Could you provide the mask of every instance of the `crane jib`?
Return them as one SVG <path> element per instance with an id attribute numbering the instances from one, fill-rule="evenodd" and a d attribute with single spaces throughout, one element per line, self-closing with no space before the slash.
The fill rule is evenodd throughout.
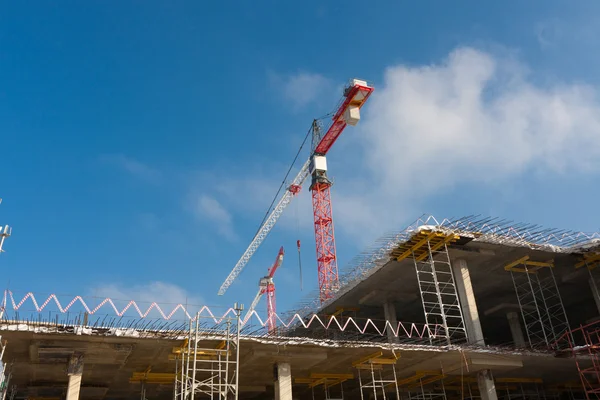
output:
<path id="1" fill-rule="evenodd" d="M 358 84 L 353 86 L 349 89 L 343 102 L 335 114 L 332 119 L 334 121 L 315 149 L 316 154 L 326 155 L 329 150 L 335 142 L 347 125 L 345 120 L 343 118 L 345 111 L 351 106 L 355 106 L 359 108 L 364 104 L 374 89 L 371 87 L 359 85 Z"/>

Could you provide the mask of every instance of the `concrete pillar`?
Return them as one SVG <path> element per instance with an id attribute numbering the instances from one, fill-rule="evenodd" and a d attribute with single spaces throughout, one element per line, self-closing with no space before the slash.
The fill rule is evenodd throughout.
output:
<path id="1" fill-rule="evenodd" d="M 595 281 L 591 276 L 588 281 L 591 289 L 596 306 L 599 313 L 600 315 L 600 294 L 597 285 Z"/>
<path id="2" fill-rule="evenodd" d="M 388 301 L 384 303 L 384 312 L 385 320 L 388 322 L 392 329 L 388 326 L 387 331 L 388 343 L 399 343 L 399 338 L 394 333 L 398 328 L 398 324 L 396 311 L 395 306 L 392 302 Z"/>
<path id="3" fill-rule="evenodd" d="M 462 259 L 458 259 L 452 263 L 452 267 L 456 284 L 464 320 L 468 337 L 469 344 L 485 345 L 479 315 L 468 268 L 466 261 Z"/>
<path id="4" fill-rule="evenodd" d="M 282 362 L 277 364 L 276 367 L 275 395 L 275 400 L 292 400 L 292 387 L 291 368 L 289 363 Z"/>
<path id="5" fill-rule="evenodd" d="M 71 358 L 68 365 L 67 369 L 67 373 L 69 377 L 68 382 L 68 386 L 67 391 L 66 400 L 78 400 L 81 385 L 83 369 L 83 354 L 75 353 Z"/>
<path id="6" fill-rule="evenodd" d="M 494 382 L 491 372 L 491 370 L 482 370 L 478 372 L 477 377 L 478 386 L 480 394 L 482 400 L 498 400 Z"/>
<path id="7" fill-rule="evenodd" d="M 518 348 L 522 348 L 526 347 L 526 344 L 521 325 L 520 324 L 520 314 L 514 311 L 511 311 L 506 314 L 509 324 L 513 340 L 514 345 Z"/>

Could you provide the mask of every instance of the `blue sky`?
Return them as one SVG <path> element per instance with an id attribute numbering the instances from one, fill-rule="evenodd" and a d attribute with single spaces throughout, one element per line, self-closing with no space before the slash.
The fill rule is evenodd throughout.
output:
<path id="1" fill-rule="evenodd" d="M 576 230 L 597 231 L 596 204 L 600 154 L 599 60 L 595 49 L 600 5 L 595 1 L 563 2 L 558 1 L 454 2 L 349 1 L 237 2 L 235 6 L 210 2 L 46 2 L 6 3 L 0 6 L 0 147 L 2 166 L 0 222 L 15 227 L 0 259 L 3 283 L 19 293 L 109 296 L 146 301 L 203 303 L 223 307 L 239 301 L 249 304 L 280 246 L 287 248 L 286 261 L 276 277 L 279 310 L 290 308 L 304 295 L 299 289 L 295 240 L 301 238 L 305 292 L 317 285 L 310 201 L 306 187 L 225 297 L 216 296 L 218 288 L 244 250 L 313 119 L 331 111 L 340 96 L 340 86 L 353 76 L 369 80 L 377 87 L 358 127 L 347 130 L 329 155 L 330 175 L 335 179 L 333 202 L 340 268 L 383 232 L 402 228 L 424 212 L 446 217 L 478 213 Z"/>

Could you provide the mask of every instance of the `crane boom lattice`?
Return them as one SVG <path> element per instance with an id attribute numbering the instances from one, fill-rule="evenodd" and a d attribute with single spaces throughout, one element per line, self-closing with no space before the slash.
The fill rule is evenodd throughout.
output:
<path id="1" fill-rule="evenodd" d="M 309 174 L 309 170 L 310 160 L 307 160 L 279 201 L 263 224 L 259 229 L 257 233 L 248 247 L 220 288 L 218 294 L 222 296 L 237 277 L 264 240 L 268 235 L 287 206 L 292 200 L 297 193 Z"/>

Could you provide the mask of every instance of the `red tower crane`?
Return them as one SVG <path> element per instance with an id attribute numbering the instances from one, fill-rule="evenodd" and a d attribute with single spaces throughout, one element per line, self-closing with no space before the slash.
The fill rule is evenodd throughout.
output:
<path id="1" fill-rule="evenodd" d="M 355 126 L 360 119 L 360 110 L 371 94 L 373 90 L 365 81 L 354 79 L 345 89 L 340 105 L 325 126 L 321 127 L 318 121 L 314 121 L 312 127 L 313 138 L 311 155 L 286 190 L 268 216 L 263 222 L 250 244 L 219 290 L 218 294 L 223 295 L 267 236 L 293 197 L 298 194 L 304 181 L 311 175 L 311 186 L 318 271 L 320 297 L 321 303 L 332 297 L 339 284 L 330 188 L 332 184 L 327 175 L 326 155 L 347 125 Z"/>
<path id="2" fill-rule="evenodd" d="M 269 333 L 273 333 L 276 327 L 276 308 L 275 285 L 273 280 L 276 270 L 282 265 L 284 254 L 284 248 L 281 247 L 274 263 L 269 269 L 267 275 L 260 279 L 259 284 L 259 290 L 247 312 L 245 320 L 247 320 L 255 309 L 263 295 L 267 294 L 267 325 Z"/>

